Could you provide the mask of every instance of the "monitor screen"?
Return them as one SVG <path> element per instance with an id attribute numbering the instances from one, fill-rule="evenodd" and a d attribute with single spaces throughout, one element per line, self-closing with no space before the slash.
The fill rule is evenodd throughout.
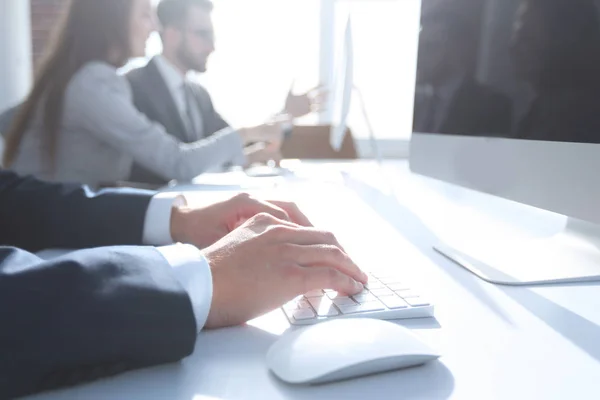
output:
<path id="1" fill-rule="evenodd" d="M 600 25 L 599 0 L 422 0 L 422 8 L 413 127 L 414 132 L 566 142 L 600 143 Z"/>

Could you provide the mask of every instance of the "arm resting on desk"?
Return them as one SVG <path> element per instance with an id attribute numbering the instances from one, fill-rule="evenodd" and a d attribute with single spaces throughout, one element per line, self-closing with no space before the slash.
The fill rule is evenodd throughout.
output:
<path id="1" fill-rule="evenodd" d="M 131 245 L 142 244 L 142 237 L 146 212 L 153 193 L 144 191 L 123 189 L 117 190 L 105 190 L 95 193 L 85 187 L 77 185 L 49 184 L 30 178 L 22 178 L 8 171 L 0 170 L 0 245 L 9 245 L 33 251 L 49 248 L 79 248 L 105 246 L 121 244 Z"/>
<path id="2" fill-rule="evenodd" d="M 189 295 L 176 280 L 169 264 L 157 249 L 146 247 L 118 247 L 79 251 L 51 261 L 43 261 L 31 254 L 14 248 L 0 247 L 0 391 L 0 398 L 13 397 L 80 383 L 132 369 L 180 360 L 192 352 L 197 335 L 195 319 Z"/>

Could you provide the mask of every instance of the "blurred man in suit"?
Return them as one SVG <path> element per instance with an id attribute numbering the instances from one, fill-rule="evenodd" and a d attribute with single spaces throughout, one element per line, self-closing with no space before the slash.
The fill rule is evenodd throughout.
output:
<path id="1" fill-rule="evenodd" d="M 441 133 L 465 135 L 505 136 L 511 132 L 512 120 L 512 104 L 508 97 L 477 81 L 474 75 L 472 66 L 477 45 L 476 40 L 477 35 L 473 22 L 460 13 L 475 12 L 476 7 L 459 7 L 455 0 L 451 2 L 436 3 L 430 8 L 424 7 L 421 24 L 414 120 L 414 131 L 425 133 Z"/>
<path id="2" fill-rule="evenodd" d="M 211 17 L 213 3 L 208 0 L 162 0 L 158 6 L 157 11 L 163 48 L 163 53 L 155 57 L 144 67 L 134 70 L 127 74 L 132 87 L 136 107 L 150 119 L 163 125 L 167 131 L 176 136 L 183 142 L 192 142 L 208 137 L 221 130 L 230 128 L 228 124 L 215 109 L 209 94 L 203 86 L 186 79 L 186 74 L 191 71 L 206 73 L 208 57 L 214 52 L 214 29 Z M 298 96 L 289 93 L 283 115 L 292 119 L 308 114 L 317 104 L 319 97 L 312 92 Z M 133 181 L 164 183 L 163 180 L 135 165 L 132 174 Z M 254 157 L 258 161 L 267 161 L 278 152 L 279 148 L 268 147 L 263 157 Z"/>
<path id="3" fill-rule="evenodd" d="M 197 334 L 204 328 L 215 328 L 239 324 L 277 307 L 305 292 L 319 288 L 332 288 L 341 292 L 356 293 L 362 290 L 367 278 L 343 251 L 331 234 L 312 228 L 304 215 L 291 203 L 265 202 L 243 195 L 203 208 L 186 206 L 184 198 L 133 190 L 107 190 L 94 193 L 85 187 L 45 183 L 0 170 L 0 372 L 0 399 L 9 398 L 80 383 L 132 369 L 181 360 L 193 351 Z M 46 248 L 90 249 L 77 251 L 46 261 L 31 253 Z M 168 245 L 175 241 L 189 244 Z"/>

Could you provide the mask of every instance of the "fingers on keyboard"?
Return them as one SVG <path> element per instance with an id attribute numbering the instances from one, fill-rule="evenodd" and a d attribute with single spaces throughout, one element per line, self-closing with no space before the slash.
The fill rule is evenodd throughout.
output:
<path id="1" fill-rule="evenodd" d="M 424 308 L 432 305 L 409 285 L 399 277 L 387 274 L 374 275 L 370 274 L 368 283 L 362 292 L 352 296 L 348 296 L 331 289 L 313 290 L 293 300 L 282 307 L 291 322 L 310 323 L 323 319 L 339 317 L 345 315 L 353 315 L 362 313 L 381 312 L 376 314 L 383 318 L 403 318 L 402 313 L 419 307 Z"/>

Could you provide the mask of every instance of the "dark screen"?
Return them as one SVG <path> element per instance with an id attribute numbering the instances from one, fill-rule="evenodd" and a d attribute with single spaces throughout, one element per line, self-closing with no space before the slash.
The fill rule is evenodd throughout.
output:
<path id="1" fill-rule="evenodd" d="M 595 0 L 423 0 L 413 130 L 417 132 L 569 142 L 600 143 L 600 25 L 598 8 Z"/>

